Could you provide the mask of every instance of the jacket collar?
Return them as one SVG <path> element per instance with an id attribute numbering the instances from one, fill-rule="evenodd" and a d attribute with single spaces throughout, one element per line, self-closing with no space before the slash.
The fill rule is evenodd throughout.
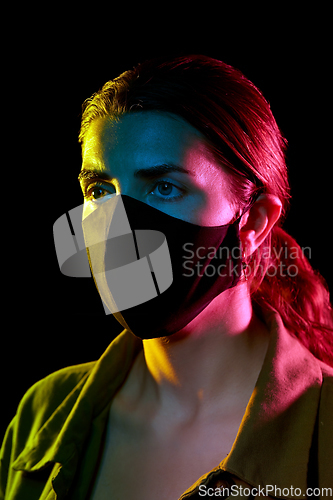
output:
<path id="1" fill-rule="evenodd" d="M 254 391 L 250 399 L 237 436 L 230 454 L 220 464 L 220 469 L 229 471 L 253 486 L 275 486 L 281 490 L 285 488 L 289 490 L 291 486 L 305 492 L 307 487 L 307 479 L 310 450 L 315 429 L 323 376 L 320 362 L 292 335 L 286 330 L 279 315 L 273 312 L 265 314 L 265 320 L 270 332 L 270 340 L 268 350 Z"/>
<path id="2" fill-rule="evenodd" d="M 59 463 L 63 465 L 70 461 L 72 463 L 75 456 L 79 456 L 90 429 L 90 423 L 110 402 L 114 395 L 125 379 L 137 354 L 142 348 L 142 341 L 132 335 L 125 329 L 108 347 L 102 356 L 96 363 L 92 363 L 92 369 L 79 381 L 77 385 L 30 441 L 12 465 L 14 469 L 29 472 L 34 472 L 52 463 Z"/>

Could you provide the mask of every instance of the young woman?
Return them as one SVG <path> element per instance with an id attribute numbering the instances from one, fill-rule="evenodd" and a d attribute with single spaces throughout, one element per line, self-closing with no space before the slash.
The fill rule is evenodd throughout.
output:
<path id="1" fill-rule="evenodd" d="M 238 496 L 288 498 L 329 494 L 333 461 L 332 453 L 333 321 L 328 292 L 321 277 L 313 271 L 297 243 L 281 227 L 290 196 L 284 154 L 286 143 L 262 94 L 241 72 L 217 60 L 198 55 L 166 60 L 156 60 L 144 63 L 109 82 L 85 103 L 80 134 L 83 162 L 79 178 L 84 195 L 83 226 L 90 266 L 107 311 L 111 311 L 125 328 L 98 361 L 61 370 L 34 385 L 24 397 L 3 443 L 0 491 L 6 499 L 165 499 Z"/>

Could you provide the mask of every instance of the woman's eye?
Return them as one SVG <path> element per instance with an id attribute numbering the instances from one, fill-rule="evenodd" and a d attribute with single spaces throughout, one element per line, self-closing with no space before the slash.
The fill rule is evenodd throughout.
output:
<path id="1" fill-rule="evenodd" d="M 173 189 L 174 186 L 172 184 L 165 182 L 161 183 L 157 186 L 158 193 L 165 196 L 171 195 L 170 194 L 172 193 Z"/>
<path id="2" fill-rule="evenodd" d="M 155 185 L 151 193 L 152 194 L 161 199 L 170 200 L 172 200 L 178 198 L 182 196 L 182 190 L 173 184 L 169 182 L 165 181 L 160 181 L 155 184 Z"/>
<path id="3" fill-rule="evenodd" d="M 91 191 L 90 196 L 94 199 L 98 199 L 111 193 L 108 193 L 105 189 L 98 187 L 96 187 Z"/>
<path id="4" fill-rule="evenodd" d="M 110 186 L 110 189 L 106 189 L 102 186 L 97 185 L 92 186 L 87 189 L 85 195 L 85 199 L 89 200 L 96 201 L 100 200 L 109 195 L 113 194 L 114 188 L 113 190 Z"/>

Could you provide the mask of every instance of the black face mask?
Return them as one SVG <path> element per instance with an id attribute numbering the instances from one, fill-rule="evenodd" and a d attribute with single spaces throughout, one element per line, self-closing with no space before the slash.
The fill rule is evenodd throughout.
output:
<path id="1" fill-rule="evenodd" d="M 93 276 L 107 313 L 111 312 L 124 327 L 130 329 L 138 338 L 147 339 L 169 336 L 185 327 L 221 293 L 237 284 L 242 273 L 242 263 L 239 232 L 239 220 L 232 224 L 212 227 L 199 226 L 168 215 L 144 203 L 125 195 L 114 195 L 95 206 L 98 207 L 83 219 L 82 226 L 90 265 Z"/>

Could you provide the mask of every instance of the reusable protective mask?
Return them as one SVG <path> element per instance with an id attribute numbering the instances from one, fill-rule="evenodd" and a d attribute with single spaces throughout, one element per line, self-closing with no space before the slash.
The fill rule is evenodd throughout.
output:
<path id="1" fill-rule="evenodd" d="M 212 227 L 199 226 L 168 215 L 144 203 L 125 195 L 110 195 L 99 203 L 90 202 L 84 207 L 82 226 L 90 267 L 99 293 L 102 299 L 106 313 L 112 313 L 121 324 L 142 339 L 147 339 L 168 336 L 182 329 L 210 304 L 215 297 L 238 283 L 242 270 L 242 264 L 239 233 L 239 220 L 232 224 Z"/>

